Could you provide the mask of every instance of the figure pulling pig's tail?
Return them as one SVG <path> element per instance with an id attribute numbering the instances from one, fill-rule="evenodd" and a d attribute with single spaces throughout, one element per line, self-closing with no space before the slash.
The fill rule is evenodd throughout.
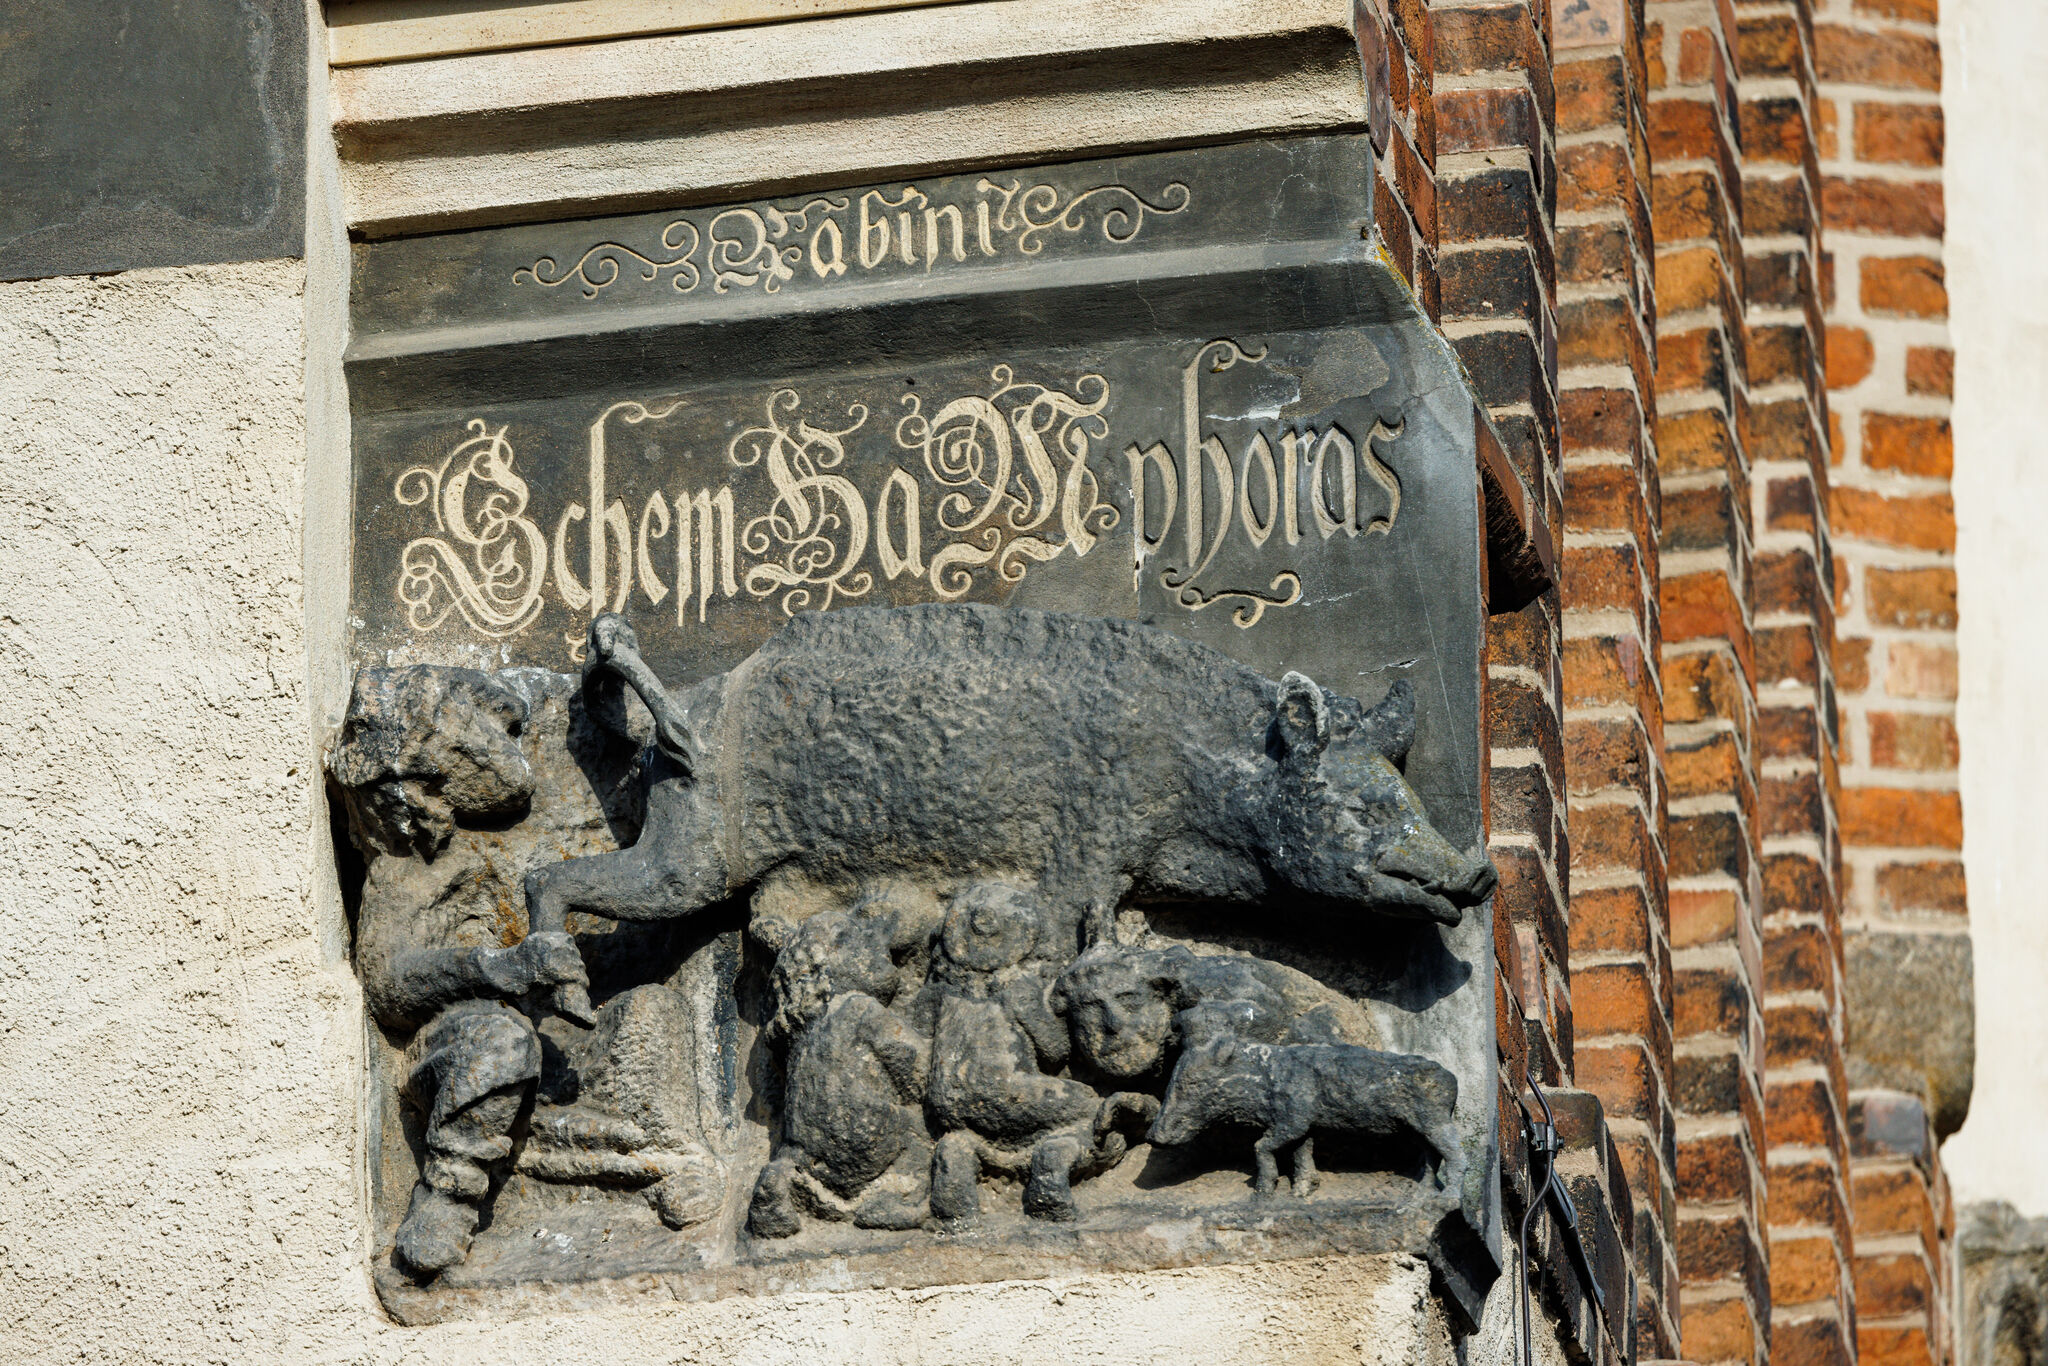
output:
<path id="1" fill-rule="evenodd" d="M 595 720 L 621 737 L 631 738 L 623 690 L 629 686 L 653 716 L 653 748 L 657 763 L 666 763 L 669 778 L 687 784 L 694 770 L 694 746 L 686 717 L 642 656 L 636 634 L 620 614 L 606 612 L 591 621 L 583 685 L 586 707 Z M 616 860 L 601 869 L 577 869 L 585 873 L 599 873 L 599 878 L 560 876 L 570 865 L 539 870 L 525 881 L 531 931 L 566 933 L 566 915 L 573 908 L 626 919 L 660 919 L 663 915 L 633 915 L 631 909 L 642 902 L 635 877 L 620 883 L 618 871 L 643 872 L 645 860 L 607 855 L 600 858 Z M 549 1002 L 556 1013 L 588 1028 L 597 1018 L 585 984 L 570 981 L 553 989 Z M 605 897 L 604 872 L 613 872 L 609 882 L 619 890 Z M 656 815 L 650 802 L 649 821 Z"/>

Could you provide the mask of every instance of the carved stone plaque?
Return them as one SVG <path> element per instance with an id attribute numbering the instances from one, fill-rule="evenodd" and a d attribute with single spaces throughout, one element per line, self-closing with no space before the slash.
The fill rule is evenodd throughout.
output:
<path id="1" fill-rule="evenodd" d="M 854 1284 L 922 1285 L 1107 1267 L 1414 1249 L 1469 1313 L 1495 1272 L 1493 965 L 1479 806 L 1480 554 L 1471 394 L 1369 238 L 1371 154 L 1362 137 L 1314 137 L 790 195 L 770 201 L 359 246 L 353 353 L 357 693 L 333 761 L 366 862 L 357 957 L 380 1029 L 377 1285 L 403 1320 L 649 1285 L 691 1295 Z"/>

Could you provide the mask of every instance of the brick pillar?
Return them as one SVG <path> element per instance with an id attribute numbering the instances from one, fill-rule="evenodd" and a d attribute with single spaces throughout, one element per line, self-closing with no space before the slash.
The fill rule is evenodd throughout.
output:
<path id="1" fill-rule="evenodd" d="M 1830 664 L 1835 633 L 1828 519 L 1828 429 L 1825 385 L 1816 92 L 1810 0 L 1747 0 L 1736 9 L 1744 184 L 1745 289 L 1754 525 L 1757 533 L 1752 592 L 1758 706 L 1757 759 L 1761 842 L 1771 1355 L 1780 1366 L 1819 1366 L 1853 1360 L 1854 1318 L 1843 1041 L 1834 683 Z"/>
<path id="2" fill-rule="evenodd" d="M 1559 410 L 1566 539 L 1562 570 L 1565 744 L 1572 844 L 1570 945 L 1577 1082 L 1600 1097 L 1633 1199 L 1638 1351 L 1644 1359 L 1676 1356 L 1678 1296 L 1672 1151 L 1670 949 L 1665 880 L 1661 639 L 1657 606 L 1659 510 L 1654 431 L 1655 294 L 1649 212 L 1650 177 L 1641 0 L 1604 0 L 1572 7 L 1556 19 Z"/>
<path id="3" fill-rule="evenodd" d="M 1711 0 L 1650 0 L 1646 31 L 1658 293 L 1657 444 L 1662 504 L 1661 605 L 1669 834 L 1681 1343 L 1686 1356 L 1701 1363 L 1766 1360 L 1769 1307 L 1764 1221 L 1760 904 L 1755 749 L 1757 719 L 1749 601 L 1753 551 L 1744 321 L 1745 273 L 1730 9 Z"/>
<path id="4" fill-rule="evenodd" d="M 1954 528 L 1949 421 L 1952 367 L 1941 256 L 1943 235 L 1941 69 L 1935 0 L 1817 0 L 1816 56 L 1824 113 L 1825 220 L 1832 268 L 1827 375 L 1836 419 L 1831 503 L 1841 623 L 1837 665 L 1842 693 L 1842 806 L 1848 1082 L 1858 1089 L 1854 1167 L 1858 1343 L 1869 1366 L 1951 1361 L 1955 1344 L 1947 1319 L 1949 1214 L 1936 1143 L 1960 1124 L 1969 1099 L 1972 1009 L 1957 775 Z"/>
<path id="5" fill-rule="evenodd" d="M 1554 108 L 1546 13 L 1528 2 L 1478 4 L 1460 0 L 1431 6 L 1441 326 L 1462 359 L 1513 463 L 1547 525 L 1558 525 L 1554 216 L 1555 177 Z M 1570 862 L 1565 825 L 1559 662 L 1559 603 L 1555 588 L 1518 612 L 1491 619 L 1488 646 L 1490 847 L 1503 879 L 1495 904 L 1519 1013 L 1537 1022 L 1538 1073 L 1555 1083 L 1571 1081 L 1572 1032 L 1566 900 Z"/>
<path id="6" fill-rule="evenodd" d="M 1372 131 L 1377 157 L 1374 212 L 1376 233 L 1388 256 L 1407 279 L 1424 311 L 1434 319 L 1441 309 L 1436 259 L 1438 231 L 1436 198 L 1437 112 L 1432 90 L 1433 28 L 1427 0 L 1357 0 L 1353 11 L 1368 81 L 1376 78 L 1380 55 L 1384 54 L 1390 117 L 1383 128 L 1376 119 Z"/>
<path id="7" fill-rule="evenodd" d="M 1956 1331 L 1949 1312 L 1956 1230 L 1954 1212 L 1932 1127 L 1918 1096 L 1884 1089 L 1853 1092 L 1848 1113 L 1852 1141 L 1859 1360 L 1866 1366 L 1932 1366 L 1957 1360 Z M 1999 1366 L 1996 1358 L 1968 1366 Z"/>

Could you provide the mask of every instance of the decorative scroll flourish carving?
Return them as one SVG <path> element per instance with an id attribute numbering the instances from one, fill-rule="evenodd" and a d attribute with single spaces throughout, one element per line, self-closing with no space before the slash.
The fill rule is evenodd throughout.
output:
<path id="1" fill-rule="evenodd" d="M 397 593 L 411 627 L 430 631 L 456 615 L 494 638 L 526 629 L 549 595 L 580 617 L 673 599 L 677 627 L 708 623 L 715 602 L 776 596 L 785 615 L 872 598 L 879 581 L 899 586 L 889 594 L 958 601 L 981 589 L 1022 583 L 1037 565 L 1089 556 L 1111 533 L 1127 537 L 1133 591 L 1156 584 L 1185 612 L 1229 603 L 1228 621 L 1245 631 L 1305 598 L 1301 544 L 1392 535 L 1403 511 L 1403 480 L 1386 453 L 1407 429 L 1404 422 L 1301 424 L 1243 411 L 1207 386 L 1209 377 L 1266 363 L 1267 348 L 1218 337 L 1187 353 L 1162 439 L 1125 445 L 1120 463 L 1108 451 L 1114 385 L 1100 372 L 1027 380 L 1008 362 L 991 365 L 986 382 L 934 398 L 900 390 L 894 426 L 868 424 L 889 390 L 864 386 L 841 398 L 848 420 L 832 427 L 801 417 L 802 393 L 778 388 L 762 402 L 765 419 L 726 436 L 726 475 L 682 472 L 687 484 L 648 485 L 674 441 L 652 437 L 631 460 L 607 459 L 609 429 L 663 423 L 686 405 L 623 400 L 606 407 L 588 429 L 587 493 L 551 508 L 553 537 L 542 543 L 503 431 L 472 422 L 459 462 L 410 468 L 397 484 L 400 505 L 431 504 L 435 532 L 406 545 Z M 583 628 L 570 625 L 570 658 L 582 662 Z"/>
<path id="2" fill-rule="evenodd" d="M 796 268 L 804 259 L 804 248 L 798 244 L 778 245 L 793 232 L 803 232 L 813 210 L 845 211 L 849 201 L 820 197 L 795 210 L 738 208 L 723 211 L 710 222 L 710 263 L 714 273 L 714 292 L 724 295 L 735 285 L 746 287 L 760 282 L 765 293 L 776 294 L 785 282 L 795 277 Z"/>
<path id="3" fill-rule="evenodd" d="M 496 638 L 521 632 L 539 612 L 547 557 L 546 540 L 539 527 L 526 513 L 530 491 L 513 469 L 514 454 L 502 425 L 493 430 L 480 418 L 468 423 L 469 437 L 438 465 L 410 467 L 397 479 L 393 494 L 402 505 L 429 505 L 437 535 L 415 538 L 401 551 L 398 596 L 414 629 L 431 630 L 456 610 L 478 632 Z"/>
<path id="4" fill-rule="evenodd" d="M 665 226 L 659 243 L 666 259 L 657 259 L 618 242 L 602 241 L 586 249 L 571 268 L 561 268 L 554 256 L 544 255 L 512 272 L 514 284 L 525 278 L 545 288 L 555 288 L 572 280 L 579 282 L 583 297 L 590 300 L 619 280 L 623 261 L 635 262 L 639 278 L 652 282 L 671 270 L 671 284 L 678 293 L 693 292 L 702 277 L 692 259 L 700 243 L 699 229 L 687 219 L 677 219 Z"/>
<path id="5" fill-rule="evenodd" d="M 1054 230 L 1074 234 L 1086 226 L 1088 201 L 1101 199 L 1092 207 L 1101 214 L 1100 225 L 1104 239 L 1121 244 L 1133 240 L 1141 231 L 1147 214 L 1163 216 L 1181 213 L 1191 201 L 1191 191 L 1185 183 L 1173 182 L 1166 186 L 1155 204 L 1122 184 L 1100 185 L 1063 199 L 1057 186 L 1041 183 L 1024 190 L 1016 179 L 1005 186 L 985 178 L 977 182 L 977 189 L 996 192 L 1003 197 L 995 219 L 999 230 L 1016 232 L 1017 250 L 1030 257 L 1043 249 L 1045 235 Z"/>
<path id="6" fill-rule="evenodd" d="M 1302 588 L 1299 576 L 1290 570 L 1275 576 L 1264 595 L 1251 590 L 1221 590 L 1207 594 L 1191 583 L 1175 583 L 1170 571 L 1161 574 L 1162 585 L 1174 591 L 1177 604 L 1191 611 L 1201 611 L 1220 602 L 1236 600 L 1239 604 L 1232 613 L 1233 624 L 1242 629 L 1256 625 L 1268 607 L 1289 607 L 1300 601 Z"/>
<path id="7" fill-rule="evenodd" d="M 1108 435 L 1104 414 L 1111 388 L 1101 374 L 1080 375 L 1071 394 L 1043 384 L 1018 381 L 1011 366 L 999 363 L 991 369 L 991 393 L 955 398 L 927 418 L 918 395 L 906 395 L 894 435 L 898 447 L 918 453 L 932 480 L 943 490 L 935 509 L 940 530 L 962 538 L 934 553 L 931 570 L 932 590 L 944 601 L 958 600 L 972 588 L 972 568 L 993 563 L 1004 583 L 1022 582 L 1030 562 L 1046 563 L 1070 549 L 1078 559 L 1120 520 L 1117 508 L 1101 500 L 1099 481 L 1088 465 L 1090 443 Z M 1036 533 L 1050 522 L 1057 509 L 1064 538 L 1056 541 Z"/>

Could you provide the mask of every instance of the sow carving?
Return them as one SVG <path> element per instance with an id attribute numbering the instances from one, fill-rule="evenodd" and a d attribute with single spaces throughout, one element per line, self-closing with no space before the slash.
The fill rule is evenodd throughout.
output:
<path id="1" fill-rule="evenodd" d="M 1403 681 L 1370 709 L 1294 673 L 1275 683 L 1211 649 L 1132 622 L 966 605 L 933 605 L 800 616 L 738 667 L 673 695 L 653 676 L 623 618 L 606 614 L 592 623 L 586 689 L 601 711 L 620 716 L 618 685 L 631 686 L 655 718 L 646 821 L 634 847 L 542 866 L 525 881 L 532 932 L 560 934 L 571 911 L 639 921 L 682 917 L 751 890 L 759 918 L 778 885 L 841 890 L 847 900 L 892 881 L 1008 881 L 1034 887 L 1059 938 L 1073 947 L 1106 934 L 1120 905 L 1157 902 L 1297 906 L 1453 924 L 1491 892 L 1496 875 L 1482 851 L 1460 852 L 1437 831 L 1400 770 L 1414 733 L 1414 696 Z M 556 989 L 555 1008 L 572 1019 L 590 1020 L 588 993 L 571 981 Z"/>

